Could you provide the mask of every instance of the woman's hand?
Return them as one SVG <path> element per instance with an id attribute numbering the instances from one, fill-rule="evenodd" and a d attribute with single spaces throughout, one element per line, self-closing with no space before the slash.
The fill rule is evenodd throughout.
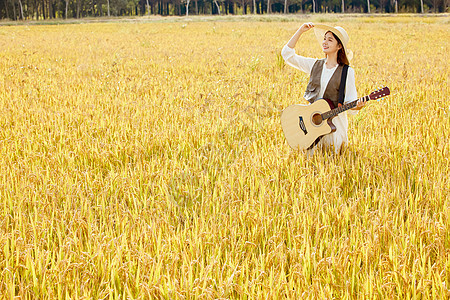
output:
<path id="1" fill-rule="evenodd" d="M 300 28 L 299 29 L 300 32 L 303 33 L 309 30 L 314 27 L 314 24 L 311 22 L 307 23 L 302 24 Z"/>
<path id="2" fill-rule="evenodd" d="M 364 99 L 366 98 L 364 96 L 363 98 L 358 100 L 357 103 L 356 108 L 355 106 L 354 110 L 359 110 L 365 106 L 366 102 Z"/>

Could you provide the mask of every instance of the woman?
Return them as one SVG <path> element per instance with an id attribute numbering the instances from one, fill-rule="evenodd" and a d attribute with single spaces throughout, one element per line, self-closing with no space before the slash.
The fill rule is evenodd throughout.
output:
<path id="1" fill-rule="evenodd" d="M 340 27 L 333 27 L 325 25 L 315 25 L 312 23 L 306 23 L 301 26 L 284 47 L 281 54 L 287 64 L 304 72 L 310 75 L 310 79 L 305 94 L 305 98 L 311 103 L 322 98 L 327 99 L 330 104 L 331 108 L 341 105 L 339 102 L 339 89 L 341 81 L 341 75 L 344 69 L 344 65 L 348 65 L 354 54 L 347 47 L 349 38 L 345 30 Z M 347 134 L 348 126 L 348 122 L 346 112 L 344 112 L 333 118 L 333 123 L 336 127 L 336 131 L 322 137 L 316 147 L 329 147 L 334 148 L 336 154 L 339 152 L 342 146 L 348 144 L 348 138 Z M 302 34 L 311 29 L 314 28 L 315 34 L 321 45 L 326 58 L 322 59 L 318 59 L 303 57 L 296 54 L 294 48 Z M 355 74 L 352 68 L 348 66 L 343 103 L 347 103 L 358 99 L 355 83 Z M 365 105 L 365 101 L 359 100 L 357 106 L 352 110 L 359 110 Z M 309 154 L 313 154 L 314 148 L 310 148 Z"/>

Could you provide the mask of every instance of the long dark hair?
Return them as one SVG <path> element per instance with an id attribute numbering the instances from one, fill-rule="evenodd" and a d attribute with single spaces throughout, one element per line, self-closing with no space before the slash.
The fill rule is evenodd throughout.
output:
<path id="1" fill-rule="evenodd" d="M 345 52 L 344 47 L 341 41 L 333 32 L 329 31 L 326 33 L 331 32 L 334 37 L 337 41 L 340 46 L 341 44 L 341 49 L 338 50 L 337 57 L 337 61 L 339 65 L 344 64 L 349 65 L 349 61 L 347 57 Z"/>

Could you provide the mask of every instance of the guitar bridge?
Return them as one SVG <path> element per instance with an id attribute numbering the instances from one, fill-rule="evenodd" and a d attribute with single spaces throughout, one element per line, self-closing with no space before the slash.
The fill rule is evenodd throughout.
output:
<path id="1" fill-rule="evenodd" d="M 306 129 L 306 127 L 304 123 L 303 118 L 302 116 L 299 116 L 299 126 L 302 131 L 303 131 L 305 135 L 308 133 Z"/>

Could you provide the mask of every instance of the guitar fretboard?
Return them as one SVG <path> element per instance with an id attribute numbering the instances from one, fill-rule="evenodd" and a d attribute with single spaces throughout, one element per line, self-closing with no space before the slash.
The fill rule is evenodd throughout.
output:
<path id="1" fill-rule="evenodd" d="M 361 100 L 369 101 L 370 99 L 370 97 L 369 96 L 365 96 L 356 100 L 340 106 L 336 108 L 321 114 L 323 120 L 328 119 L 334 117 L 340 113 L 353 108 L 356 107 L 358 101 Z"/>

